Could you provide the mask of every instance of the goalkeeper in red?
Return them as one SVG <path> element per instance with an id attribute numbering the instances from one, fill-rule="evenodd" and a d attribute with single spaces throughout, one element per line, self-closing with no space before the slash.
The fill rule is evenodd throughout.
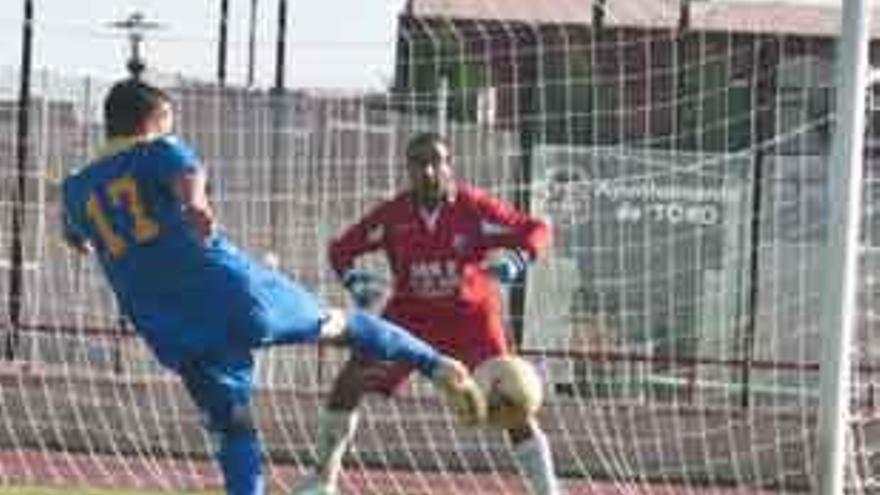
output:
<path id="1" fill-rule="evenodd" d="M 206 172 L 192 148 L 171 134 L 173 118 L 170 100 L 164 92 L 135 78 L 114 84 L 103 104 L 108 142 L 104 152 L 85 167 L 65 178 L 63 185 L 63 237 L 70 246 L 83 253 L 94 252 L 122 310 L 163 364 L 178 374 L 217 441 L 217 457 L 229 495 L 261 495 L 265 492 L 261 448 L 251 407 L 254 384 L 254 350 L 273 345 L 328 341 L 352 346 L 359 354 L 409 363 L 441 386 L 456 403 L 481 401 L 465 367 L 386 320 L 359 311 L 347 316 L 322 304 L 311 292 L 279 273 L 263 265 L 231 243 L 217 223 L 206 190 Z"/>
<path id="2" fill-rule="evenodd" d="M 382 314 L 474 369 L 485 360 L 510 352 L 502 322 L 502 304 L 497 283 L 509 284 L 517 280 L 530 263 L 544 251 L 550 240 L 549 226 L 483 191 L 454 179 L 449 146 L 444 138 L 431 132 L 413 136 L 405 152 L 410 188 L 376 207 L 332 242 L 329 249 L 331 264 L 358 306 L 372 306 L 381 293 L 373 275 L 355 267 L 357 257 L 376 250 L 386 255 L 393 278 L 393 289 Z M 319 423 L 317 471 L 310 489 L 296 493 L 335 493 L 342 457 L 355 430 L 358 417 L 357 408 L 364 393 L 375 392 L 391 395 L 413 370 L 410 365 L 382 363 L 374 357 L 355 353 L 339 374 Z M 534 420 L 507 431 L 519 466 L 535 495 L 555 495 L 559 492 L 547 439 Z"/>

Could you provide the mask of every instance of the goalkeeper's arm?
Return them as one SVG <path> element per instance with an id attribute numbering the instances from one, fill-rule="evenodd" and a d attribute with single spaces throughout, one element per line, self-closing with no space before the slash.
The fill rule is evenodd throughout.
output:
<path id="1" fill-rule="evenodd" d="M 376 274 L 356 267 L 356 261 L 360 256 L 383 248 L 384 228 L 381 218 L 383 209 L 381 207 L 369 213 L 360 221 L 346 229 L 328 245 L 328 256 L 330 263 L 338 278 L 349 293 L 357 306 L 366 309 L 374 309 L 384 297 L 388 284 L 383 278 Z"/>

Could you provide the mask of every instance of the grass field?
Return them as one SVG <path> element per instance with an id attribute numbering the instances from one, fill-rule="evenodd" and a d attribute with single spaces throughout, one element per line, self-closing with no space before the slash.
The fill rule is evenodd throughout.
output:
<path id="1" fill-rule="evenodd" d="M 158 495 L 163 492 L 147 490 L 113 489 L 72 489 L 68 487 L 62 488 L 54 488 L 34 486 L 28 486 L 24 487 L 0 487 L 0 495 Z M 220 495 L 219 491 L 201 491 L 193 492 L 177 492 L 181 495 Z"/>

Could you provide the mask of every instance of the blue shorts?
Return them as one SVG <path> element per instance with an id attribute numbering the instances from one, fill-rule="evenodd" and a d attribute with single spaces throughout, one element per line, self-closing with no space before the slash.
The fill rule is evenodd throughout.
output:
<path id="1" fill-rule="evenodd" d="M 318 340 L 321 326 L 326 314 L 325 308 L 313 293 L 281 273 L 255 264 L 248 274 L 246 283 L 231 287 L 229 298 L 231 302 L 230 314 L 232 338 L 234 343 L 240 343 L 252 348 L 281 344 L 314 342 Z"/>
<path id="2" fill-rule="evenodd" d="M 327 311 L 314 294 L 282 273 L 269 269 L 238 250 L 221 254 L 218 262 L 206 269 L 204 276 L 197 279 L 181 280 L 175 290 L 163 293 L 140 294 L 132 298 L 129 313 L 135 325 L 162 363 L 175 369 L 184 361 L 206 355 L 217 355 L 229 349 L 243 352 L 270 345 L 316 342 Z"/>

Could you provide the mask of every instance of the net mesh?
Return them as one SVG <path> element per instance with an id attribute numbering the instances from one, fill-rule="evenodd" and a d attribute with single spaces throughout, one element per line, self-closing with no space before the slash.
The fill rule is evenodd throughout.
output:
<path id="1" fill-rule="evenodd" d="M 552 222 L 556 242 L 549 256 L 532 267 L 526 283 L 507 294 L 508 325 L 521 353 L 538 365 L 545 380 L 547 401 L 540 417 L 566 488 L 572 493 L 711 493 L 808 492 L 816 489 L 817 422 L 821 309 L 828 220 L 829 147 L 832 127 L 835 10 L 806 6 L 743 7 L 739 4 L 617 1 L 453 2 L 411 1 L 399 20 L 395 80 L 388 92 L 272 91 L 215 86 L 175 77 L 162 81 L 176 100 L 179 132 L 197 147 L 210 172 L 211 194 L 223 226 L 239 244 L 259 255 L 275 255 L 281 268 L 334 304 L 348 304 L 323 255 L 331 236 L 403 185 L 402 152 L 408 137 L 418 130 L 439 130 L 450 137 L 458 175 Z M 46 71 L 33 78 L 27 152 L 19 174 L 15 100 L 0 101 L 0 147 L 4 193 L 0 202 L 0 295 L 5 359 L 0 367 L 0 485 L 38 483 L 156 487 L 170 491 L 219 485 L 210 439 L 176 379 L 160 368 L 121 316 L 93 261 L 68 254 L 58 241 L 58 188 L 62 175 L 85 162 L 102 135 L 99 107 L 109 81 L 62 76 Z M 459 427 L 429 386 L 417 379 L 393 401 L 369 398 L 343 476 L 344 493 L 524 493 L 503 435 Z M 287 490 L 314 460 L 317 410 L 346 354 L 333 348 L 287 347 L 259 353 L 258 421 L 273 485 Z M 876 161 L 870 138 L 865 161 L 865 212 L 860 260 L 859 314 L 848 428 L 846 486 L 851 493 L 871 493 L 879 483 L 876 345 L 878 245 Z M 787 31 L 798 20 L 778 12 L 813 18 L 809 33 Z M 10 255 L 15 238 L 23 244 L 21 264 Z"/>

